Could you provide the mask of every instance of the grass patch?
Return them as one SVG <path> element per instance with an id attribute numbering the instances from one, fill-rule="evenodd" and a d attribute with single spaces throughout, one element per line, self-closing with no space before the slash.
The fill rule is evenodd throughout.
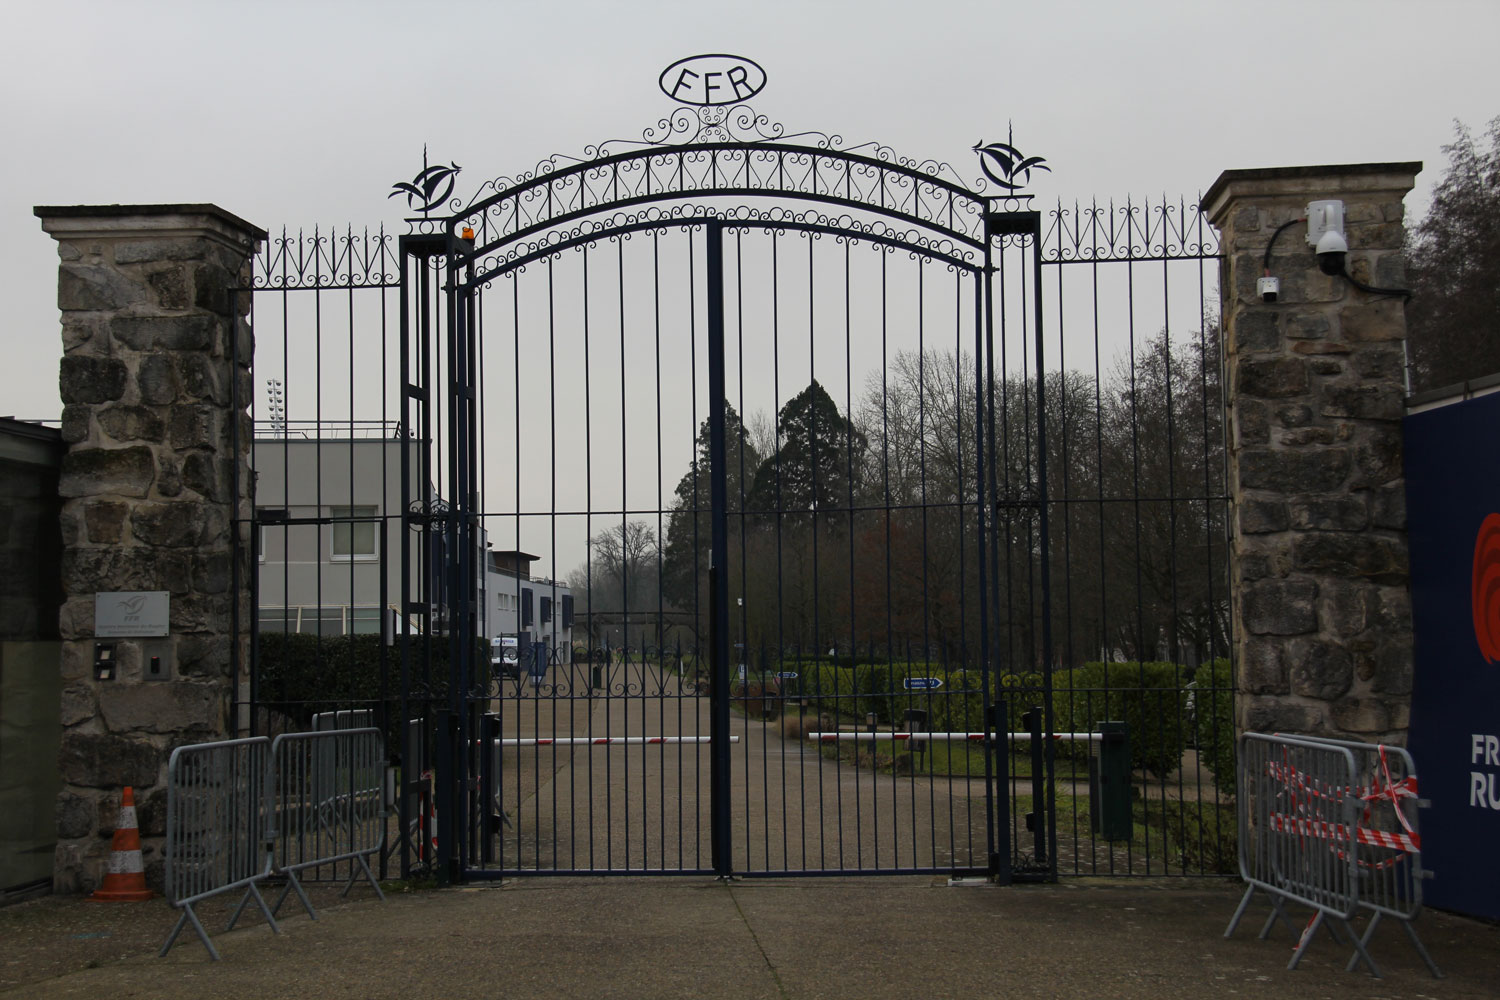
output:
<path id="1" fill-rule="evenodd" d="M 1235 874 L 1238 870 L 1236 808 L 1231 804 L 1165 799 L 1136 799 L 1132 806 L 1132 835 L 1129 841 L 1107 842 L 1093 839 L 1089 797 L 1060 793 L 1056 795 L 1058 844 L 1072 839 L 1076 830 L 1079 845 L 1094 843 L 1096 852 L 1101 847 L 1129 858 L 1132 869 L 1147 869 L 1165 874 Z M 1028 794 L 1012 798 L 1012 810 L 1017 823 L 1023 822 L 1024 814 L 1033 810 L 1033 797 Z M 1079 857 L 1080 871 L 1089 867 L 1086 857 Z M 1063 862 L 1059 867 L 1065 874 L 1072 867 Z"/>
<path id="2" fill-rule="evenodd" d="M 975 743 L 927 742 L 923 752 L 915 751 L 910 743 L 876 742 L 873 753 L 869 741 L 819 744 L 820 753 L 826 758 L 877 770 L 889 774 L 911 774 L 928 777 L 983 778 L 985 774 L 985 751 L 982 745 Z M 1030 778 L 1033 772 L 1031 756 L 1025 752 L 996 757 L 994 777 Z M 1054 775 L 1060 779 L 1087 780 L 1087 762 L 1057 758 Z"/>

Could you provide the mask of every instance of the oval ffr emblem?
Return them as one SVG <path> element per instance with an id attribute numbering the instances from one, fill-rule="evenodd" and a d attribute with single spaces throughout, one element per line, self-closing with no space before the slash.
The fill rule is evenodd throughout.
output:
<path id="1" fill-rule="evenodd" d="M 670 98 L 681 103 L 698 106 L 715 106 L 735 103 L 749 99 L 762 90 L 766 82 L 766 72 L 754 61 L 743 57 L 725 54 L 704 54 L 681 59 L 667 67 L 659 78 L 660 89 Z"/>

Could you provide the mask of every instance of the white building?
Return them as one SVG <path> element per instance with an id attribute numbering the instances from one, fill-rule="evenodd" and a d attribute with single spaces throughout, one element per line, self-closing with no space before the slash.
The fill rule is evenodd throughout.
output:
<path id="1" fill-rule="evenodd" d="M 402 596 L 402 449 L 410 455 L 410 496 L 421 496 L 419 445 L 386 424 L 293 423 L 258 426 L 251 454 L 258 525 L 256 599 L 260 629 L 334 635 L 381 632 L 383 619 L 398 623 Z M 531 565 L 539 557 L 521 551 L 491 551 L 480 532 L 479 632 L 487 637 L 515 636 L 522 651 L 545 646 L 547 663 L 570 662 L 574 601 L 566 582 L 532 578 Z M 447 558 L 442 533 L 407 531 L 409 595 L 420 600 L 424 567 L 431 570 L 434 629 L 447 620 L 441 568 Z"/>
<path id="2" fill-rule="evenodd" d="M 499 551 L 489 550 L 487 554 L 485 581 L 485 605 L 486 634 L 494 638 L 517 636 L 522 663 L 534 662 L 539 652 L 527 652 L 534 649 L 544 650 L 547 664 L 571 663 L 574 616 L 573 596 L 567 583 L 551 579 L 531 577 L 530 566 L 539 556 L 517 550 Z"/>

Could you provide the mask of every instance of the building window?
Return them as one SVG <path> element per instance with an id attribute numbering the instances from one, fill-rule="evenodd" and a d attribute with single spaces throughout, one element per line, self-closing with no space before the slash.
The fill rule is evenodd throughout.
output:
<path id="1" fill-rule="evenodd" d="M 375 521 L 354 519 L 375 517 L 378 509 L 373 506 L 335 506 L 330 508 L 330 516 L 335 519 L 331 526 L 331 555 L 334 560 L 353 560 L 374 559 L 377 555 L 377 525 Z"/>
<path id="2" fill-rule="evenodd" d="M 257 537 L 258 557 L 260 562 L 265 563 L 268 550 L 272 545 L 268 540 L 268 536 L 276 527 L 274 548 L 280 554 L 284 548 L 285 538 L 285 528 L 279 523 L 286 520 L 288 513 L 286 508 L 257 507 L 253 526 Z"/>
<path id="3" fill-rule="evenodd" d="M 350 607 L 349 613 L 348 631 L 355 634 L 376 634 L 382 631 L 382 613 L 384 609 L 377 607 Z"/>

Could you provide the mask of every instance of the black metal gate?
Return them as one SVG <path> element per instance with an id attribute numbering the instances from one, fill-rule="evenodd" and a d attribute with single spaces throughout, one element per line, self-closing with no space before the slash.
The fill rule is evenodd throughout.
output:
<path id="1" fill-rule="evenodd" d="M 1187 871 L 1182 813 L 1170 818 L 1165 763 L 1130 759 L 1138 816 L 1105 818 L 1100 723 L 1121 718 L 1154 747 L 1164 729 L 1198 732 L 1183 708 L 1227 703 L 1227 681 L 1162 691 L 1147 659 L 1195 613 L 1213 619 L 1222 600 L 1222 479 L 1215 479 L 1208 364 L 1202 364 L 1201 490 L 1141 475 L 1142 435 L 1132 416 L 1134 479 L 1121 488 L 1099 351 L 1100 264 L 1161 261 L 1164 304 L 1168 264 L 1197 266 L 1200 319 L 1213 248 L 1198 243 L 1097 234 L 1113 212 L 1056 210 L 1048 223 L 1016 189 L 1039 163 L 998 142 L 981 150 L 992 187 L 966 185 L 950 167 L 815 133 L 788 136 L 748 110 L 709 105 L 671 115 L 641 141 L 608 143 L 487 184 L 468 203 L 444 203 L 458 168 L 427 168 L 402 190 L 421 211 L 407 236 L 335 240 L 333 275 L 277 279 L 269 263 L 255 290 L 280 293 L 284 328 L 289 290 L 312 290 L 320 346 L 323 295 L 348 291 L 350 371 L 370 349 L 355 345 L 356 297 L 379 298 L 381 448 L 362 459 L 355 452 L 356 379 L 349 377 L 349 444 L 331 444 L 319 382 L 310 514 L 298 518 L 286 413 L 279 417 L 282 498 L 258 496 L 254 521 L 263 553 L 252 583 L 281 574 L 280 631 L 290 633 L 297 526 L 318 531 L 317 623 L 330 621 L 320 562 L 328 555 L 334 579 L 376 569 L 363 600 L 350 595 L 342 619 L 380 637 L 366 644 L 269 642 L 265 602 L 258 597 L 250 693 L 252 729 L 338 709 L 370 712 L 387 731 L 399 789 L 391 859 L 453 879 L 611 872 L 741 875 L 906 872 L 1044 879 L 1063 871 Z M 1164 503 L 1175 572 L 1179 536 L 1206 550 L 1207 598 L 1170 596 L 1170 628 L 1147 621 L 1140 580 L 1144 511 Z M 1072 292 L 1061 277 L 1070 263 L 1094 267 L 1094 377 L 1069 370 Z M 296 701 L 266 682 L 307 657 L 349 672 L 346 695 Z M 1135 615 L 1125 605 L 1113 545 L 1135 531 Z M 349 483 L 325 506 L 324 445 L 349 467 Z M 379 457 L 380 500 L 363 503 L 352 470 Z M 1211 625 L 1189 659 L 1211 663 L 1228 643 Z M 1130 386 L 1136 388 L 1135 288 L 1130 275 Z M 1167 439 L 1171 449 L 1173 360 L 1167 350 Z M 1156 765 L 1163 787 L 1140 795 Z"/>
<path id="2" fill-rule="evenodd" d="M 990 300 L 990 228 L 1027 237 L 1035 260 L 1038 214 L 1004 213 L 934 169 L 814 142 L 746 141 L 712 110 L 699 115 L 696 141 L 651 144 L 536 173 L 403 240 L 406 341 L 447 387 L 446 405 L 433 409 L 438 382 L 413 381 L 406 390 L 408 426 L 428 428 L 439 409 L 448 431 L 444 511 L 413 510 L 427 535 L 438 522 L 457 545 L 447 562 L 449 636 L 485 635 L 471 624 L 488 601 L 519 609 L 514 661 L 451 639 L 455 683 L 436 719 L 438 854 L 469 878 L 528 872 L 654 871 L 765 874 L 865 871 L 1001 872 L 1009 856 L 1002 796 L 995 795 L 986 623 L 986 503 L 984 359 Z M 530 580 L 531 548 L 556 571 L 572 562 L 572 618 L 560 622 L 559 582 Z M 877 441 L 855 425 L 858 407 L 883 414 Z M 945 455 L 923 453 L 940 426 Z M 742 415 L 759 410 L 771 423 L 750 428 Z M 956 741 L 909 740 L 934 728 Z"/>

